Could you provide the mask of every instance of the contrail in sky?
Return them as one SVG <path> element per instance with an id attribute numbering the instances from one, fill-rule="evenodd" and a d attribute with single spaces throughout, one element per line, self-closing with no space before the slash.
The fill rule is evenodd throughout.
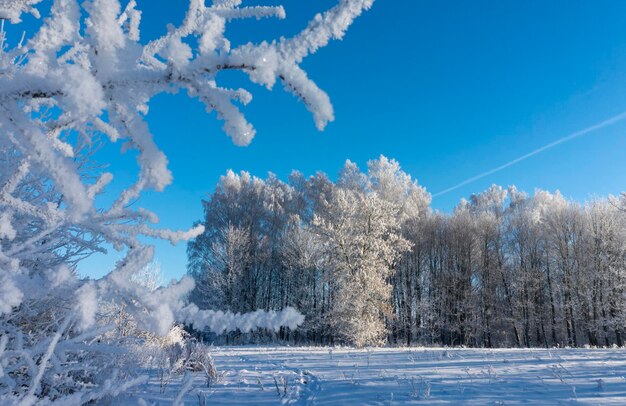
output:
<path id="1" fill-rule="evenodd" d="M 508 162 L 492 169 L 469 178 L 453 186 L 432 195 L 432 198 L 443 195 L 497 172 L 516 164 L 531 157 L 561 144 L 616 123 L 625 119 L 626 117 L 626 112 L 623 112 L 610 118 L 581 130 L 572 133 L 556 140 Z"/>

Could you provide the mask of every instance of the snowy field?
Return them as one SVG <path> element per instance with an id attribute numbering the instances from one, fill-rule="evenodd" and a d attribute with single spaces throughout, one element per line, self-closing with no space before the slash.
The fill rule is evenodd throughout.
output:
<path id="1" fill-rule="evenodd" d="M 366 350 L 341 348 L 299 347 L 220 347 L 214 349 L 214 356 L 219 372 L 219 379 L 208 388 L 202 376 L 195 377 L 195 389 L 185 395 L 185 405 L 261 405 L 294 404 L 330 405 L 365 404 L 370 405 L 445 404 L 501 405 L 518 404 L 548 405 L 571 404 L 626 404 L 626 349 L 507 349 L 501 350 L 422 348 L 389 348 Z M 128 401 L 135 405 L 141 396 L 150 404 L 170 404 L 181 386 L 181 379 L 172 381 L 161 395 L 159 378 L 155 377 Z"/>

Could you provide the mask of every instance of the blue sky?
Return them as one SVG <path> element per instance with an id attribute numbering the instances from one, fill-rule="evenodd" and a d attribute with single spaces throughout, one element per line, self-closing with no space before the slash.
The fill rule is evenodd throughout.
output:
<path id="1" fill-rule="evenodd" d="M 157 143 L 168 155 L 175 182 L 163 193 L 148 193 L 136 204 L 157 212 L 163 227 L 187 228 L 202 217 L 200 200 L 212 191 L 220 175 L 230 168 L 263 177 L 270 171 L 284 179 L 293 168 L 309 175 L 320 169 L 334 177 L 347 158 L 364 167 L 367 161 L 382 154 L 397 159 L 406 170 L 433 194 L 502 164 L 565 135 L 626 111 L 626 1 L 505 1 L 377 0 L 372 9 L 356 21 L 343 41 L 333 43 L 307 59 L 303 65 L 311 77 L 331 95 L 337 119 L 322 133 L 317 131 L 306 108 L 278 85 L 272 92 L 246 82 L 245 77 L 235 74 L 223 78 L 222 83 L 247 87 L 255 96 L 251 104 L 243 109 L 258 131 L 250 147 L 236 147 L 224 133 L 214 114 L 206 114 L 200 104 L 183 94 L 159 96 L 151 102 L 148 121 Z M 433 200 L 433 208 L 449 212 L 461 198 L 485 189 L 493 183 L 532 191 L 536 188 L 561 191 L 564 195 L 578 200 L 618 193 L 626 188 L 626 122 L 621 122 L 562 145 Z M 248 4 L 284 4 L 287 20 L 250 20 L 231 24 L 230 37 L 235 44 L 297 33 L 315 13 L 331 6 L 334 0 L 244 1 Z M 163 33 L 166 23 L 182 20 L 185 1 L 137 0 L 143 12 L 142 33 L 144 41 Z M 181 277 L 186 270 L 185 244 L 174 247 L 158 242 L 156 256 L 167 279 Z M 116 176 L 115 188 L 133 180 L 137 169 L 132 156 L 120 156 L 119 145 L 108 146 L 103 153 L 113 158 L 110 169 Z M 102 276 L 121 255 L 113 251 L 107 256 L 95 255 L 81 266 L 82 274 Z"/>

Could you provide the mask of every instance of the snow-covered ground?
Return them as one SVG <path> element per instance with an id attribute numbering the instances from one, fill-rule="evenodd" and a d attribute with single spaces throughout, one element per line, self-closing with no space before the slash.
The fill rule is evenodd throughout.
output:
<path id="1" fill-rule="evenodd" d="M 221 377 L 208 388 L 202 375 L 195 376 L 195 388 L 184 397 L 185 405 L 264 405 L 287 404 L 336 405 L 360 404 L 377 405 L 426 404 L 470 404 L 481 405 L 528 404 L 539 405 L 562 404 L 626 404 L 626 349 L 496 349 L 388 348 L 365 350 L 345 348 L 295 347 L 247 347 L 217 347 L 213 354 Z M 160 394 L 158 377 L 154 377 L 136 396 L 156 405 L 170 404 L 181 384 L 181 379 L 175 380 Z"/>

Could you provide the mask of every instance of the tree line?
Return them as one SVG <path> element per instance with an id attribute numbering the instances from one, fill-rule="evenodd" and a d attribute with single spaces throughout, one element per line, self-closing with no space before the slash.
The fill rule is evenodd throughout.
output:
<path id="1" fill-rule="evenodd" d="M 626 250 L 625 215 L 618 199 L 597 199 L 583 204 L 566 199 L 560 194 L 538 190 L 532 195 L 495 186 L 461 201 L 449 215 L 430 209 L 431 195 L 399 167 L 399 162 L 382 157 L 369 162 L 365 173 L 348 160 L 335 182 L 322 172 L 308 178 L 295 171 L 285 183 L 271 173 L 266 180 L 230 171 L 221 178 L 214 192 L 203 204 L 205 232 L 188 244 L 188 272 L 197 282 L 190 299 L 201 308 L 244 312 L 295 307 L 306 316 L 304 324 L 295 331 L 281 330 L 281 338 L 306 343 L 369 345 L 391 344 L 458 345 L 481 347 L 520 346 L 623 346 L 626 304 Z"/>

